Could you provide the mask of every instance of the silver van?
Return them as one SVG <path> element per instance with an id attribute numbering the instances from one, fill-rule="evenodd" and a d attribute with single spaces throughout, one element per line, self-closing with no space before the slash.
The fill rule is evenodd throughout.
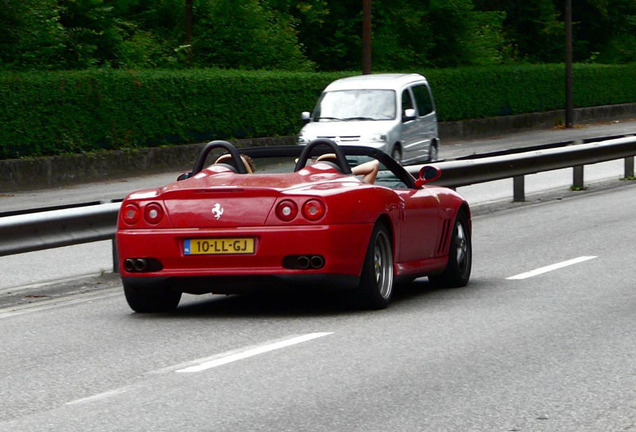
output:
<path id="1" fill-rule="evenodd" d="M 425 77 L 418 74 L 372 74 L 352 77 L 336 80 L 325 88 L 313 112 L 302 112 L 302 118 L 306 123 L 299 133 L 299 144 L 306 144 L 315 139 L 330 139 L 342 145 L 363 145 L 378 148 L 404 164 L 436 160 L 439 148 L 439 142 L 436 110 L 431 90 Z"/>

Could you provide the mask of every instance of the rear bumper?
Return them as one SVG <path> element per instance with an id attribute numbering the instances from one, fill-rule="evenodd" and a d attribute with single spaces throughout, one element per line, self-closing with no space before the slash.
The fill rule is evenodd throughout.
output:
<path id="1" fill-rule="evenodd" d="M 150 291 L 159 286 L 163 287 L 167 286 L 174 290 L 191 294 L 204 294 L 208 293 L 225 294 L 245 294 L 268 290 L 304 290 L 331 291 L 357 288 L 360 278 L 356 276 L 320 274 L 297 274 L 295 275 L 265 275 L 243 276 L 239 275 L 229 276 L 192 276 L 170 277 L 122 277 L 123 282 L 126 288 Z"/>
<path id="2" fill-rule="evenodd" d="M 334 284 L 344 287 L 358 282 L 373 225 L 363 224 L 325 226 L 321 225 L 222 229 L 118 229 L 117 242 L 121 277 L 129 283 L 158 278 L 168 278 L 182 285 L 192 284 L 198 287 L 190 289 L 180 289 L 186 292 L 218 292 L 214 289 L 206 289 L 202 287 L 213 285 L 241 285 L 245 283 L 304 283 Z M 215 238 L 241 238 L 250 237 L 255 239 L 255 252 L 251 254 L 219 255 L 185 255 L 184 244 L 187 239 Z M 289 256 L 320 256 L 325 260 L 319 268 L 290 268 Z M 139 258 L 156 260 L 161 266 L 155 266 L 149 271 L 126 271 L 125 260 Z"/>

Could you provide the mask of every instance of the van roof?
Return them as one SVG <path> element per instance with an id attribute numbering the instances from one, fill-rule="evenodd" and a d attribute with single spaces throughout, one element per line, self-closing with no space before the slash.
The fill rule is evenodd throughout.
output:
<path id="1" fill-rule="evenodd" d="M 389 73 L 391 74 L 372 74 L 355 76 L 339 79 L 326 86 L 325 91 L 331 91 L 357 89 L 389 89 L 398 90 L 405 86 L 414 82 L 426 82 L 426 78 L 422 75 L 413 73 L 409 74 Z"/>

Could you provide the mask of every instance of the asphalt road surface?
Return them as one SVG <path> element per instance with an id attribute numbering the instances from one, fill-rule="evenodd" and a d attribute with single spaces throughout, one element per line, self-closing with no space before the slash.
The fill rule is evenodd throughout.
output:
<path id="1" fill-rule="evenodd" d="M 626 183 L 621 187 L 477 215 L 474 219 L 474 263 L 471 284 L 461 289 L 431 289 L 425 278 L 400 290 L 389 309 L 373 312 L 350 311 L 336 295 L 188 296 L 175 313 L 142 315 L 129 311 L 117 280 L 108 275 L 16 296 L 13 303 L 0 306 L 0 366 L 0 431 L 383 431 L 530 431 L 587 432 L 636 430 L 636 296 L 634 287 L 636 184 Z"/>

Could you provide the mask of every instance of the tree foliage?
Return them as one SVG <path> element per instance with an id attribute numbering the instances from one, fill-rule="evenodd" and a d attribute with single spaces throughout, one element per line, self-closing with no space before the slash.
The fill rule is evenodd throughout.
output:
<path id="1" fill-rule="evenodd" d="M 22 69 L 40 69 L 63 67 L 65 29 L 60 22 L 56 0 L 0 0 L 0 28 L 4 29 L 0 33 L 0 67 Z"/>
<path id="2" fill-rule="evenodd" d="M 186 0 L 0 0 L 0 68 L 7 70 L 45 69 L 50 70 L 100 67 L 128 69 L 209 67 L 247 69 L 308 70 L 358 70 L 361 62 L 362 0 L 192 0 L 192 41 L 186 38 Z M 564 0 L 376 0 L 372 2 L 373 46 L 373 70 L 410 70 L 423 67 L 447 67 L 527 62 L 536 63 L 562 62 L 564 57 Z M 625 63 L 636 61 L 636 0 L 578 0 L 573 3 L 574 27 L 574 57 L 577 62 Z"/>
<path id="3" fill-rule="evenodd" d="M 217 0 L 207 4 L 199 10 L 199 17 L 194 28 L 194 33 L 200 36 L 193 41 L 192 49 L 196 65 L 200 66 L 213 65 L 217 67 L 240 69 L 247 67 L 253 69 L 306 70 L 311 69 L 311 62 L 306 59 L 301 51 L 294 31 L 288 18 L 262 6 L 257 0 L 244 0 L 240 2 L 233 0 Z"/>

